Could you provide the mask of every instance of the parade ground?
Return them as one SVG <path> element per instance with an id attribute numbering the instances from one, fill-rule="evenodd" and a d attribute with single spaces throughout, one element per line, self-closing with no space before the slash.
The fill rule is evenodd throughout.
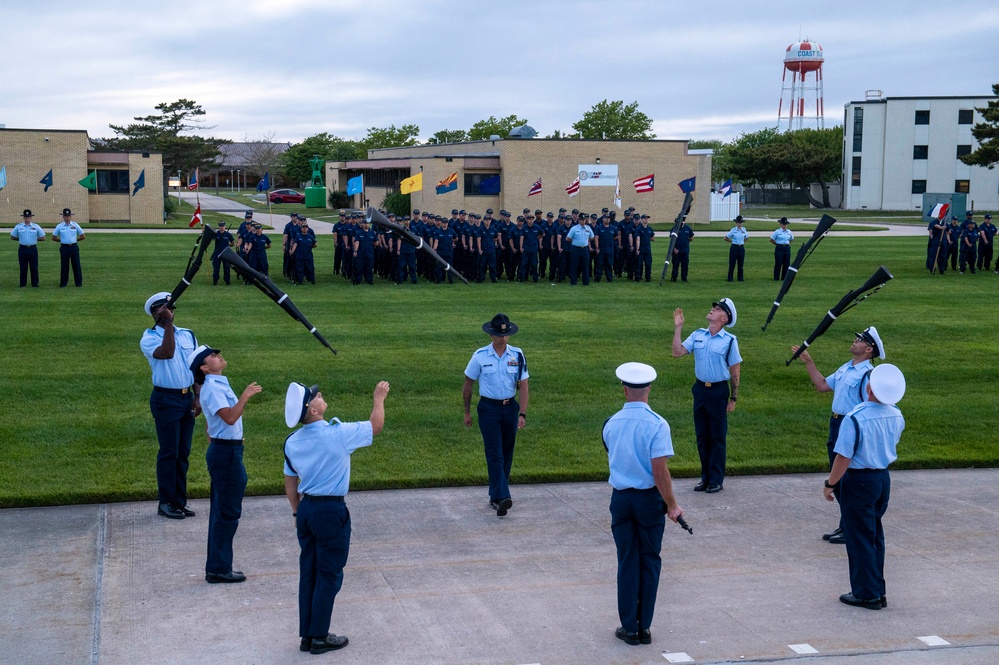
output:
<path id="1" fill-rule="evenodd" d="M 351 551 L 330 629 L 351 639 L 344 650 L 316 657 L 298 650 L 297 615 L 298 548 L 289 505 L 283 496 L 247 497 L 235 543 L 235 566 L 249 576 L 243 585 L 207 585 L 204 578 L 208 501 L 191 501 L 198 516 L 177 522 L 157 517 L 154 501 L 0 510 L 0 662 L 22 665 L 79 664 L 256 664 L 320 662 L 360 665 L 743 663 L 790 661 L 828 665 L 983 665 L 999 662 L 999 529 L 999 469 L 893 471 L 891 501 L 886 518 L 888 607 L 880 612 L 847 606 L 837 600 L 849 587 L 845 547 L 820 540 L 836 524 L 837 507 L 821 498 L 822 474 L 731 477 L 717 496 L 691 492 L 695 479 L 677 480 L 677 495 L 694 535 L 668 522 L 664 542 L 664 568 L 650 646 L 629 646 L 616 638 L 615 557 L 608 510 L 610 487 L 600 482 L 513 486 L 514 508 L 501 520 L 488 507 L 484 487 L 352 492 L 347 499 L 353 522 Z"/>

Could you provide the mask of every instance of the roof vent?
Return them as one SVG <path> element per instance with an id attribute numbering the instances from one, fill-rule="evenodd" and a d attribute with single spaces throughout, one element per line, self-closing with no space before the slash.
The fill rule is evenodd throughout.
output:
<path id="1" fill-rule="evenodd" d="M 512 129 L 509 135 L 510 138 L 520 138 L 531 139 L 537 135 L 537 131 L 528 125 L 524 125 L 513 129 Z"/>

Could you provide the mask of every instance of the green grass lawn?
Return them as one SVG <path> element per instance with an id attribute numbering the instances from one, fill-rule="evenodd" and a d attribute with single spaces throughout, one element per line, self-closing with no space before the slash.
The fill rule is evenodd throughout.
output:
<path id="1" fill-rule="evenodd" d="M 828 238 L 806 264 L 768 331 L 759 331 L 778 288 L 771 279 L 772 247 L 763 241 L 747 243 L 747 282 L 726 284 L 727 246 L 718 238 L 693 245 L 691 283 L 657 284 L 665 243 L 656 243 L 654 283 L 568 284 L 396 285 L 352 286 L 331 275 L 331 246 L 322 237 L 317 251 L 318 287 L 290 287 L 279 275 L 276 280 L 340 353 L 334 357 L 258 290 L 240 285 L 212 287 L 208 263 L 178 304 L 177 324 L 194 329 L 201 341 L 221 348 L 230 363 L 228 374 L 237 393 L 252 380 L 265 390 L 250 402 L 244 419 L 250 494 L 282 492 L 283 397 L 289 381 L 319 382 L 331 405 L 328 415 L 354 421 L 368 417 L 372 388 L 381 378 L 391 381 L 385 432 L 353 457 L 352 485 L 354 489 L 486 484 L 480 433 L 463 427 L 460 391 L 470 352 L 489 342 L 480 325 L 501 310 L 522 328 L 513 341 L 525 350 L 532 376 L 528 427 L 519 434 L 513 483 L 606 479 L 606 456 L 599 437 L 602 424 L 624 400 L 613 370 L 623 361 L 642 361 L 655 365 L 660 375 L 652 394 L 651 405 L 671 423 L 676 453 L 670 467 L 678 477 L 698 475 L 691 412 L 692 358 L 671 358 L 672 309 L 682 306 L 687 317 L 684 335 L 701 325 L 712 300 L 730 295 L 739 307 L 738 335 L 744 360 L 738 410 L 730 417 L 729 473 L 819 472 L 827 467 L 825 441 L 831 397 L 815 393 L 800 362 L 785 368 L 792 344 L 800 343 L 844 293 L 862 284 L 883 262 L 896 276 L 881 292 L 845 314 L 811 349 L 826 375 L 847 360 L 853 332 L 874 323 L 885 341 L 889 359 L 905 371 L 909 390 L 901 406 L 907 420 L 897 468 L 997 465 L 999 454 L 993 429 L 999 415 L 995 392 L 996 274 L 929 276 L 925 271 L 923 238 Z M 196 232 L 189 236 L 94 235 L 81 247 L 85 287 L 58 289 L 58 253 L 50 242 L 41 248 L 42 287 L 17 289 L 16 245 L 9 242 L 0 275 L 0 323 L 4 390 L 0 395 L 0 506 L 154 499 L 156 440 L 148 405 L 150 371 L 137 342 L 150 321 L 141 308 L 150 293 L 172 289 L 182 275 Z M 208 495 L 203 418 L 199 419 L 189 478 L 193 496 Z"/>

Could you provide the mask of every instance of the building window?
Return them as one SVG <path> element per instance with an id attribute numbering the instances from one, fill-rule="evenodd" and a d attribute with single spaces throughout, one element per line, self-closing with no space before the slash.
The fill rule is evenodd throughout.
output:
<path id="1" fill-rule="evenodd" d="M 926 192 L 927 188 L 927 180 L 913 180 L 912 185 L 911 194 L 922 194 Z"/>
<path id="2" fill-rule="evenodd" d="M 958 117 L 958 125 L 969 125 L 973 123 L 973 115 L 974 111 L 971 109 L 960 109 Z"/>
<path id="3" fill-rule="evenodd" d="M 852 167 L 851 186 L 860 186 L 861 182 L 861 156 L 854 156 L 852 159 Z"/>
<path id="4" fill-rule="evenodd" d="M 965 155 L 971 154 L 971 150 L 972 146 L 969 144 L 965 145 L 958 145 L 956 151 L 956 156 L 958 159 Z"/>
<path id="5" fill-rule="evenodd" d="M 913 150 L 913 160 L 926 160 L 928 157 L 928 145 L 914 145 Z"/>
<path id="6" fill-rule="evenodd" d="M 464 173 L 464 192 L 466 196 L 493 196 L 499 194 L 500 190 L 500 173 Z"/>
<path id="7" fill-rule="evenodd" d="M 862 142 L 863 126 L 864 108 L 856 108 L 854 111 L 853 138 L 853 152 L 862 152 Z"/>
<path id="8" fill-rule="evenodd" d="M 954 192 L 957 193 L 969 193 L 970 187 L 970 180 L 956 180 Z"/>
<path id="9" fill-rule="evenodd" d="M 930 110 L 916 110 L 915 113 L 915 125 L 930 125 Z"/>
<path id="10" fill-rule="evenodd" d="M 97 169 L 97 191 L 90 190 L 89 194 L 127 194 L 130 192 L 129 171 L 125 170 L 105 170 Z"/>

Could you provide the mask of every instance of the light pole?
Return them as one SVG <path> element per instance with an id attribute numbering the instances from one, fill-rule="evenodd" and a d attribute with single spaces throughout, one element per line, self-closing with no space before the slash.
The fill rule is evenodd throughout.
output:
<path id="1" fill-rule="evenodd" d="M 180 205 L 181 199 L 181 188 L 182 184 L 181 175 L 181 170 L 178 170 L 177 174 L 178 186 L 177 192 L 178 196 L 178 210 Z"/>
<path id="2" fill-rule="evenodd" d="M 241 192 L 240 181 L 240 170 L 236 169 L 236 178 L 237 192 Z"/>

